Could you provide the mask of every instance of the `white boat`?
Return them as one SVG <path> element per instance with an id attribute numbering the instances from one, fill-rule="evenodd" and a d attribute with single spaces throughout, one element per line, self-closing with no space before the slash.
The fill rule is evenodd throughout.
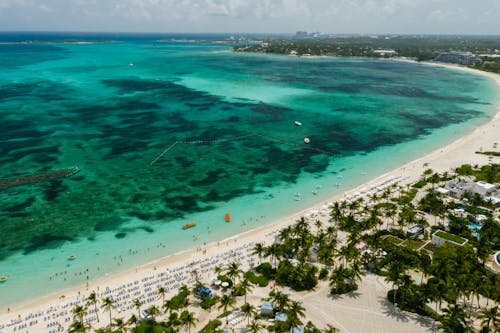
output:
<path id="1" fill-rule="evenodd" d="M 298 121 L 295 121 L 295 125 L 300 126 L 302 126 L 302 123 Z"/>
<path id="2" fill-rule="evenodd" d="M 310 140 L 307 136 L 305 139 L 304 137 L 304 142 L 307 144 L 311 143 L 310 142 Z"/>

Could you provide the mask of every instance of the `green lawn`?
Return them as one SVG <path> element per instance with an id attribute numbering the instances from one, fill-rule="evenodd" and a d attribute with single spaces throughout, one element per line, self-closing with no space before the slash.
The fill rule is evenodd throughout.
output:
<path id="1" fill-rule="evenodd" d="M 423 249 L 428 251 L 433 252 L 436 250 L 436 246 L 431 242 L 427 243 Z"/>
<path id="2" fill-rule="evenodd" d="M 416 251 L 417 250 L 425 244 L 425 242 L 424 241 L 408 239 L 402 244 L 401 245 L 409 248 Z"/>
<path id="3" fill-rule="evenodd" d="M 457 243 L 461 245 L 465 243 L 466 241 L 465 239 L 459 236 L 452 234 L 440 230 L 435 233 L 436 237 L 437 236 L 444 239 Z"/>
<path id="4" fill-rule="evenodd" d="M 395 245 L 400 245 L 403 241 L 403 240 L 397 237 L 392 235 L 388 235 L 388 236 L 384 238 L 384 240 Z"/>

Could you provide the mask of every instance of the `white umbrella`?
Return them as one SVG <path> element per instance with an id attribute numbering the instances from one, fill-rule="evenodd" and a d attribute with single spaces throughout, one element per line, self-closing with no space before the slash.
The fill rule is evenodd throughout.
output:
<path id="1" fill-rule="evenodd" d="M 222 281 L 221 286 L 225 288 L 229 286 L 229 283 L 227 282 L 223 282 Z"/>

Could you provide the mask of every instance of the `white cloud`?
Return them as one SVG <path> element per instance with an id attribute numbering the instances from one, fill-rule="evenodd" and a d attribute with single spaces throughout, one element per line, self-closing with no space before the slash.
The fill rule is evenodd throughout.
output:
<path id="1" fill-rule="evenodd" d="M 72 30 L 127 30 L 136 29 L 151 31 L 209 31 L 292 32 L 299 29 L 319 29 L 326 32 L 358 32 L 435 33 L 452 31 L 474 33 L 500 31 L 500 0 L 397 0 L 199 0 L 0 0 L 0 30 L 11 29 L 38 29 L 49 30 L 53 28 Z M 481 28 L 480 24 L 474 22 L 481 22 L 485 28 Z M 464 27 L 464 22 L 470 25 Z"/>

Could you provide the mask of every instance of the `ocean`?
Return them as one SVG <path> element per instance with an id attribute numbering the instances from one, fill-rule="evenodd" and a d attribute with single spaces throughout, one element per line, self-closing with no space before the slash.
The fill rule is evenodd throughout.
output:
<path id="1" fill-rule="evenodd" d="M 58 178 L 0 189 L 0 276 L 9 276 L 8 281 L 0 284 L 0 307 L 4 307 L 150 261 L 180 251 L 223 239 L 291 214 L 362 183 L 454 140 L 486 121 L 494 115 L 498 97 L 494 83 L 483 77 L 448 69 L 397 61 L 349 58 L 303 58 L 229 52 L 234 42 L 229 35 L 170 35 L 54 33 L 0 33 L 0 179 L 12 179 L 76 167 L 80 172 L 68 178 Z M 197 221 L 196 227 L 184 230 L 180 226 Z M 231 213 L 231 223 L 225 223 L 225 213 Z"/>

